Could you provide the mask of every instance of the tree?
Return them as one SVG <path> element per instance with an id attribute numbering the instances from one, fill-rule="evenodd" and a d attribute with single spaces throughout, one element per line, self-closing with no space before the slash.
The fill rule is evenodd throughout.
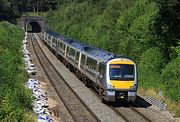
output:
<path id="1" fill-rule="evenodd" d="M 10 12 L 10 3 L 6 0 L 0 0 L 0 4 L 1 2 L 0 7 L 0 20 L 4 19 L 5 18 L 10 18 L 10 14 L 9 16 Z"/>
<path id="2" fill-rule="evenodd" d="M 166 91 L 166 95 L 172 99 L 176 101 L 180 101 L 180 93 L 178 89 L 180 89 L 180 66 L 179 64 L 180 60 L 180 56 L 179 54 L 177 58 L 172 60 L 172 61 L 168 63 L 166 67 L 162 70 L 162 79 L 165 85 Z"/>
<path id="3" fill-rule="evenodd" d="M 175 57 L 172 50 L 168 47 L 177 46 L 178 41 L 180 36 L 180 10 L 179 12 L 180 1 L 178 0 L 152 0 L 150 1 L 155 1 L 159 7 L 160 11 L 159 16 L 156 21 L 156 25 L 154 27 L 155 33 L 162 38 L 163 41 L 164 39 L 164 50 L 166 50 L 166 57 L 168 57 L 167 61 L 171 61 L 171 59 Z"/>
<path id="4" fill-rule="evenodd" d="M 142 85 L 148 87 L 154 87 L 154 86 L 158 87 L 157 84 L 161 84 L 161 71 L 164 66 L 164 58 L 163 53 L 160 48 L 155 47 L 151 47 L 153 48 L 150 48 L 145 52 L 142 54 L 140 58 L 140 62 L 138 66 L 139 72 L 139 80 Z"/>

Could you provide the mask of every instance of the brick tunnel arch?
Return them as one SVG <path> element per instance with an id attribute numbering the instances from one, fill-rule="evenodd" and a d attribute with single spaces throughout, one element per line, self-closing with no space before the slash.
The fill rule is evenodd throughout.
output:
<path id="1" fill-rule="evenodd" d="M 40 24 L 38 22 L 32 21 L 33 22 L 29 22 L 27 26 L 27 32 L 34 33 L 38 33 L 42 31 Z"/>

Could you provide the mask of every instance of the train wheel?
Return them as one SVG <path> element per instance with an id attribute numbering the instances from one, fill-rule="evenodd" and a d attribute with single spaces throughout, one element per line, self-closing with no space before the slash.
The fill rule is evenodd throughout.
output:
<path id="1" fill-rule="evenodd" d="M 92 83 L 93 88 L 98 92 L 99 91 L 99 87 L 94 83 Z"/>
<path id="2" fill-rule="evenodd" d="M 88 86 L 88 82 L 89 81 L 85 80 L 84 81 L 85 86 L 89 87 Z"/>
<path id="3" fill-rule="evenodd" d="M 70 67 L 70 71 L 74 72 L 75 70 L 74 66 L 71 65 Z"/>
<path id="4" fill-rule="evenodd" d="M 86 77 L 84 80 L 84 83 L 86 87 L 90 87 L 89 81 Z"/>
<path id="5" fill-rule="evenodd" d="M 102 100 L 105 100 L 104 90 L 101 88 L 99 88 L 98 93 L 99 91 L 99 95 Z"/>

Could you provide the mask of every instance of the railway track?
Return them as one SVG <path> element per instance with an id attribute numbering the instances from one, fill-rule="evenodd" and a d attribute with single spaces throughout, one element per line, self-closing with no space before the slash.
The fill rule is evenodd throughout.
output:
<path id="1" fill-rule="evenodd" d="M 137 107 L 133 107 L 131 104 L 125 105 L 121 106 L 123 105 L 114 105 L 110 104 L 110 106 L 108 103 L 108 106 L 120 116 L 122 117 L 124 121 L 129 122 L 152 122 L 152 120 L 151 120 L 139 111 L 135 108 Z M 91 89 L 92 92 L 97 96 L 98 96 L 97 92 Z M 41 39 L 44 37 L 40 37 Z"/>
<path id="2" fill-rule="evenodd" d="M 115 106 L 117 107 L 110 105 L 110 107 L 119 115 L 127 122 L 152 122 L 152 120 L 151 120 L 143 114 L 136 109 L 136 108 L 131 105 L 131 103 L 126 104 L 128 105 L 124 105 L 120 107 Z"/>
<path id="3" fill-rule="evenodd" d="M 84 103 L 79 97 L 66 82 L 63 78 L 57 71 L 56 69 L 51 63 L 42 50 L 39 45 L 37 41 L 37 36 L 34 34 L 28 34 L 29 37 L 33 47 L 35 53 L 44 71 L 52 85 L 60 98 L 64 104 L 69 113 L 72 117 L 74 121 L 79 122 L 93 122 L 100 121 L 96 116 Z"/>
<path id="4" fill-rule="evenodd" d="M 126 103 L 121 101 L 120 103 L 106 103 L 105 101 L 105 105 L 106 104 L 115 112 L 120 116 L 122 117 L 124 121 L 129 122 L 153 122 L 153 120 L 152 120 L 145 115 L 139 111 L 138 111 L 136 107 L 138 106 L 139 107 L 141 106 L 141 108 L 145 108 L 144 106 L 140 105 L 140 104 L 139 102 L 137 106 L 137 103 L 136 102 L 134 103 Z M 97 97 L 98 95 L 98 93 L 91 88 L 91 90 Z"/>
<path id="5" fill-rule="evenodd" d="M 115 103 L 106 103 L 105 101 L 105 105 L 106 104 L 114 111 L 120 116 L 122 117 L 124 121 L 129 122 L 150 122 L 154 121 L 152 120 L 145 115 L 139 111 L 138 111 L 136 107 L 138 106 L 139 107 L 141 106 L 141 108 L 145 108 L 145 107 L 141 105 L 140 104 L 139 102 L 137 106 L 136 104 L 138 103 L 134 102 L 136 103 L 128 103 L 126 104 L 125 102 Z M 91 88 L 91 90 L 97 97 L 98 95 L 98 93 Z"/>

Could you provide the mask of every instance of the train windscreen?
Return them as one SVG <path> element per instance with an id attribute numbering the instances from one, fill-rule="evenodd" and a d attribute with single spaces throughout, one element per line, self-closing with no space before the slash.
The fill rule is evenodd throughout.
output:
<path id="1" fill-rule="evenodd" d="M 110 64 L 109 73 L 110 80 L 114 80 L 127 81 L 134 80 L 134 65 L 124 64 Z"/>

